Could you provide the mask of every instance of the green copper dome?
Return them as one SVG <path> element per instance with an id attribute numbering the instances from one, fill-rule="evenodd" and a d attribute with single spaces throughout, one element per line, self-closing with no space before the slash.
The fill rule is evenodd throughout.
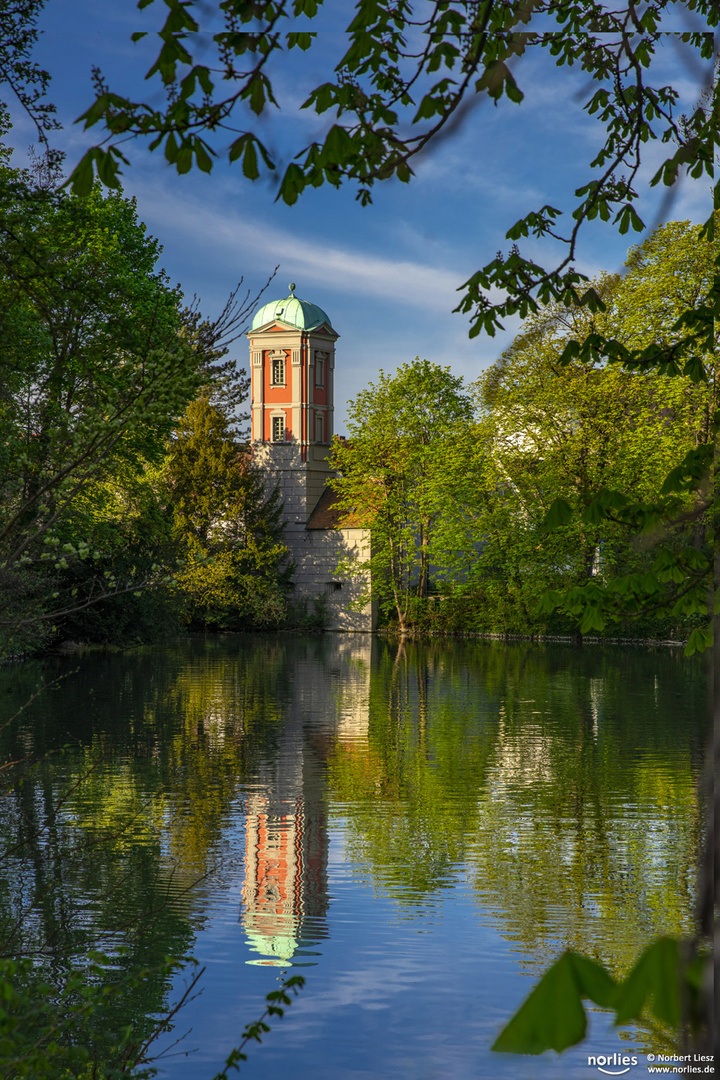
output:
<path id="1" fill-rule="evenodd" d="M 331 322 L 327 314 L 319 307 L 309 302 L 295 297 L 294 293 L 295 285 L 290 283 L 290 296 L 284 299 L 273 301 L 262 306 L 254 316 L 251 329 L 254 330 L 276 319 L 297 329 L 306 331 L 314 329 L 324 323 L 331 327 Z"/>

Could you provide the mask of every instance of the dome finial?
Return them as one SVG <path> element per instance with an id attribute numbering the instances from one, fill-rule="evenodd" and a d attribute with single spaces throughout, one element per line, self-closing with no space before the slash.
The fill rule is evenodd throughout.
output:
<path id="1" fill-rule="evenodd" d="M 295 283 L 290 283 L 289 286 L 290 292 L 290 296 L 294 298 L 294 291 L 296 287 Z"/>

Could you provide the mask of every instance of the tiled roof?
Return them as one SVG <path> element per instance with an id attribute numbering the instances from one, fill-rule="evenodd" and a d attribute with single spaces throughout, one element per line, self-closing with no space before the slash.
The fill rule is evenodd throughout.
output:
<path id="1" fill-rule="evenodd" d="M 306 529 L 327 529 L 362 528 L 362 523 L 357 514 L 352 511 L 348 512 L 340 506 L 340 498 L 337 492 L 326 486 L 306 525 Z"/>

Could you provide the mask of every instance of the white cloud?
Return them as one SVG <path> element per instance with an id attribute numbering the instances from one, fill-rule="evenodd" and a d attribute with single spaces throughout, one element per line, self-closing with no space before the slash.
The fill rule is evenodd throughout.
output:
<path id="1" fill-rule="evenodd" d="M 284 272 L 299 281 L 323 284 L 337 290 L 445 313 L 457 304 L 456 290 L 463 280 L 463 271 L 406 259 L 370 254 L 357 248 L 329 243 L 324 238 L 315 240 L 275 226 L 255 223 L 238 214 L 201 205 L 198 200 L 169 193 L 155 185 L 149 189 L 142 183 L 135 188 L 142 206 L 142 215 L 154 232 L 180 231 L 188 243 L 206 248 L 209 236 L 212 240 L 212 259 L 230 258 L 235 266 L 241 251 L 246 262 L 261 255 L 265 266 L 280 262 Z"/>

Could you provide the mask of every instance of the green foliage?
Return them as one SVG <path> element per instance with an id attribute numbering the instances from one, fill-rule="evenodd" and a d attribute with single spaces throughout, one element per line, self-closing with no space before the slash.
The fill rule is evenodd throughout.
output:
<path id="1" fill-rule="evenodd" d="M 202 381 L 200 353 L 184 334 L 179 295 L 156 267 L 159 247 L 137 220 L 134 203 L 116 195 L 104 199 L 96 189 L 83 199 L 34 185 L 28 176 L 3 166 L 0 173 L 3 212 L 0 221 L 0 348 L 5 376 L 0 397 L 0 587 L 7 601 L 2 622 L 3 649 L 11 651 L 32 639 L 40 643 L 63 614 L 109 593 L 121 593 L 159 579 L 150 561 L 142 572 L 127 559 L 126 572 L 119 578 L 108 563 L 109 551 L 120 548 L 121 514 L 98 530 L 93 501 L 117 476 L 129 481 L 131 501 L 135 475 L 163 455 L 165 438 Z"/>
<path id="2" fill-rule="evenodd" d="M 586 306 L 592 313 L 601 302 L 575 266 L 582 225 L 597 219 L 624 234 L 646 228 L 637 209 L 644 155 L 650 142 L 671 147 L 649 184 L 671 186 L 681 176 L 713 176 L 713 153 L 718 141 L 716 84 L 690 116 L 675 116 L 678 94 L 662 70 L 665 15 L 673 0 L 661 0 L 639 14 L 631 2 L 614 6 L 551 0 L 467 3 L 443 0 L 419 15 L 407 4 L 360 3 L 323 81 L 312 89 L 301 108 L 332 117 L 323 137 L 292 149 L 279 182 L 279 198 L 292 205 L 307 188 L 354 183 L 361 203 L 370 203 L 375 183 L 392 178 L 411 181 L 413 159 L 446 130 L 457 110 L 477 97 L 498 103 L 504 94 L 515 105 L 534 95 L 529 76 L 540 54 L 557 82 L 581 69 L 585 82 L 583 108 L 601 128 L 601 146 L 589 164 L 588 179 L 574 191 L 575 205 L 567 216 L 549 205 L 525 213 L 506 233 L 513 245 L 469 277 L 459 309 L 471 316 L 471 337 L 482 331 L 493 335 L 507 316 L 531 314 L 550 302 Z M 252 180 L 278 171 L 266 134 L 267 115 L 279 106 L 273 92 L 273 77 L 283 69 L 285 49 L 302 50 L 315 75 L 314 41 L 324 38 L 322 4 L 267 0 L 249 7 L 237 0 L 224 4 L 221 22 L 208 25 L 199 0 L 164 0 L 168 15 L 154 31 L 160 52 L 146 76 L 154 86 L 153 98 L 115 94 L 98 71 L 95 76 L 95 100 L 79 119 L 87 129 L 99 125 L 103 136 L 78 164 L 70 182 L 88 190 L 94 171 L 111 185 L 118 182 L 119 164 L 128 164 L 133 140 L 138 139 L 159 151 L 183 174 L 195 166 L 209 172 L 216 154 L 228 152 L 230 161 L 241 160 L 245 175 Z M 713 74 L 712 34 L 687 31 L 678 36 L 689 69 L 700 70 L 698 96 Z M 566 249 L 556 265 L 547 267 L 521 252 L 516 242 L 526 238 L 565 241 Z M 717 6 L 709 0 L 693 0 L 692 11 L 710 28 L 718 25 Z M 500 122 L 512 130 L 505 111 Z M 208 44 L 216 56 L 208 63 Z"/>
<path id="3" fill-rule="evenodd" d="M 676 348 L 684 336 L 676 321 L 688 302 L 701 305 L 712 280 L 716 245 L 700 244 L 697 228 L 673 221 L 629 254 L 627 275 L 595 283 L 604 308 L 593 316 L 562 305 L 550 305 L 539 317 L 528 320 L 521 336 L 475 385 L 482 409 L 479 470 L 487 493 L 484 511 L 485 544 L 478 563 L 478 586 L 493 567 L 519 587 L 526 610 L 548 620 L 556 610 L 582 633 L 638 634 L 638 628 L 674 628 L 674 636 L 691 634 L 690 651 L 698 646 L 707 614 L 707 590 L 710 561 L 707 472 L 714 432 L 715 388 L 679 372 L 673 377 L 649 363 L 629 368 L 587 344 L 611 338 L 619 350 Z M 569 346 L 582 339 L 589 351 L 582 357 Z M 697 355 L 712 370 L 708 354 Z"/>
<path id="4" fill-rule="evenodd" d="M 718 420 L 716 331 L 706 326 L 706 305 L 714 294 L 718 241 L 703 241 L 702 230 L 681 222 L 670 222 L 629 254 L 627 276 L 611 290 L 611 303 L 590 327 L 575 327 L 560 356 L 561 374 L 574 368 L 621 372 L 626 382 L 641 379 L 656 415 L 654 439 L 645 441 L 643 437 L 651 431 L 646 423 L 639 429 L 632 415 L 619 421 L 624 446 L 637 456 L 631 475 L 610 475 L 598 489 L 585 491 L 575 506 L 559 498 L 548 512 L 542 527 L 549 532 L 574 520 L 580 528 L 634 535 L 648 550 L 648 558 L 616 562 L 613 573 L 572 591 L 546 597 L 546 610 L 559 606 L 579 620 L 581 628 L 603 630 L 610 622 L 651 611 L 679 619 L 691 629 L 688 654 L 709 644 L 707 595 L 712 573 L 712 540 L 710 516 L 714 449 Z M 656 478 L 649 486 L 649 465 Z"/>
<path id="5" fill-rule="evenodd" d="M 548 970 L 493 1045 L 492 1050 L 518 1053 L 537 1054 L 551 1048 L 560 1052 L 585 1038 L 587 1024 L 582 998 L 588 998 L 602 1007 L 610 1007 L 614 999 L 615 984 L 602 966 L 573 952 L 566 952 Z"/>
<path id="6" fill-rule="evenodd" d="M 449 540 L 439 525 L 441 511 L 452 494 L 447 482 L 452 466 L 447 454 L 460 429 L 466 429 L 472 416 L 472 406 L 459 378 L 451 375 L 448 369 L 417 358 L 414 362 L 402 365 L 393 377 L 380 372 L 379 380 L 360 393 L 349 407 L 349 442 L 335 441 L 332 459 L 341 476 L 332 484 L 339 494 L 342 507 L 372 532 L 372 548 L 369 560 L 361 565 L 351 563 L 345 570 L 351 573 L 370 573 L 372 595 L 396 615 L 402 631 L 406 627 L 413 596 L 424 597 L 428 594 L 431 562 L 442 558 Z"/>
<path id="7" fill-rule="evenodd" d="M 688 963 L 678 940 L 660 936 L 645 949 L 628 975 L 620 982 L 614 981 L 602 965 L 572 952 L 566 952 L 550 967 L 493 1044 L 492 1050 L 526 1054 L 539 1054 L 549 1049 L 561 1052 L 585 1038 L 587 1023 L 583 1000 L 588 999 L 602 1008 L 614 1010 L 618 1025 L 641 1019 L 646 1009 L 657 1022 L 671 1029 L 679 1030 L 686 1016 L 695 1027 L 698 1022 L 698 991 L 704 968 L 712 962 L 709 954 L 699 953 Z M 683 1001 L 689 1002 L 689 1011 L 683 1012 Z"/>
<path id="8" fill-rule="evenodd" d="M 34 651 L 62 638 L 123 645 L 177 630 L 183 621 L 171 579 L 180 558 L 188 559 L 188 538 L 177 523 L 203 508 L 205 527 L 224 532 L 224 551 L 234 550 L 231 578 L 240 582 L 256 625 L 274 625 L 284 614 L 285 574 L 272 568 L 283 561 L 284 548 L 269 537 L 277 532 L 277 497 L 264 498 L 256 472 L 242 466 L 237 437 L 249 381 L 226 349 L 257 300 L 233 292 L 220 317 L 210 324 L 195 310 L 182 310 L 180 294 L 156 266 L 160 248 L 137 219 L 134 202 L 117 195 L 103 197 L 98 186 L 82 197 L 68 195 L 4 165 L 0 165 L 0 352 L 5 377 L 0 393 L 0 654 Z M 162 477 L 168 442 L 184 412 L 200 390 L 220 420 L 226 455 L 196 468 L 179 458 L 183 435 L 176 439 L 171 492 Z M 203 566 L 210 537 L 197 537 L 190 562 Z M 258 574 L 259 588 L 250 588 L 251 575 Z"/>
<path id="9" fill-rule="evenodd" d="M 404 365 L 392 379 L 384 375 L 352 404 L 351 442 L 335 447 L 341 500 L 350 517 L 372 526 L 373 544 L 370 563 L 375 594 L 403 631 L 440 632 L 603 634 L 625 637 L 687 637 L 689 653 L 706 642 L 707 590 L 711 551 L 707 470 L 713 444 L 714 387 L 681 374 L 671 377 L 649 365 L 631 370 L 598 354 L 568 358 L 568 342 L 611 335 L 619 348 L 648 348 L 650 341 L 673 348 L 684 334 L 677 327 L 677 315 L 689 301 L 701 302 L 713 277 L 715 246 L 699 243 L 699 228 L 673 221 L 629 254 L 627 274 L 598 280 L 594 288 L 603 305 L 595 314 L 554 303 L 532 318 L 502 357 L 473 385 L 477 408 L 474 414 L 461 383 L 427 362 Z M 707 353 L 697 354 L 710 367 Z"/>
<path id="10" fill-rule="evenodd" d="M 168 979 L 182 966 L 182 962 L 166 960 L 154 970 L 146 969 L 117 976 L 118 958 L 94 953 L 83 968 L 77 967 L 50 981 L 30 960 L 0 960 L 0 1075 L 8 1080 L 23 1077 L 33 1080 L 120 1080 L 131 1076 L 137 1080 L 148 1080 L 158 1073 L 147 1054 L 152 1040 L 171 1025 L 168 1015 L 150 1026 L 149 1032 L 131 1022 L 118 1026 L 117 999 L 135 995 L 149 977 Z"/>
<path id="11" fill-rule="evenodd" d="M 170 977 L 189 962 L 166 960 L 157 970 L 141 970 L 118 979 L 114 972 L 117 965 L 114 957 L 95 955 L 86 968 L 70 970 L 58 986 L 44 980 L 30 961 L 0 960 L 0 1076 L 7 1079 L 50 1080 L 149 1080 L 159 1073 L 151 1055 L 152 1041 L 172 1026 L 172 1020 L 188 996 L 188 990 L 169 1014 L 162 1017 L 144 1037 L 138 1038 L 135 1024 L 131 1022 L 118 1029 L 113 1007 L 118 994 L 128 995 L 138 991 L 149 977 Z M 224 1080 L 248 1058 L 244 1049 L 250 1041 L 259 1042 L 270 1031 L 269 1018 L 281 1018 L 306 981 L 302 976 L 290 976 L 266 996 L 266 1009 L 257 1020 L 246 1025 L 240 1043 L 228 1053 L 224 1067 L 212 1080 Z M 201 971 L 190 982 L 190 989 L 196 987 Z"/>
<path id="12" fill-rule="evenodd" d="M 174 435 L 163 472 L 167 503 L 172 514 L 172 533 L 182 565 L 176 574 L 177 590 L 189 624 L 215 629 L 276 628 L 286 622 L 292 565 L 282 538 L 281 508 L 277 491 L 266 494 L 261 476 L 250 460 L 248 450 L 232 437 L 226 416 L 204 395 L 189 405 Z"/>

